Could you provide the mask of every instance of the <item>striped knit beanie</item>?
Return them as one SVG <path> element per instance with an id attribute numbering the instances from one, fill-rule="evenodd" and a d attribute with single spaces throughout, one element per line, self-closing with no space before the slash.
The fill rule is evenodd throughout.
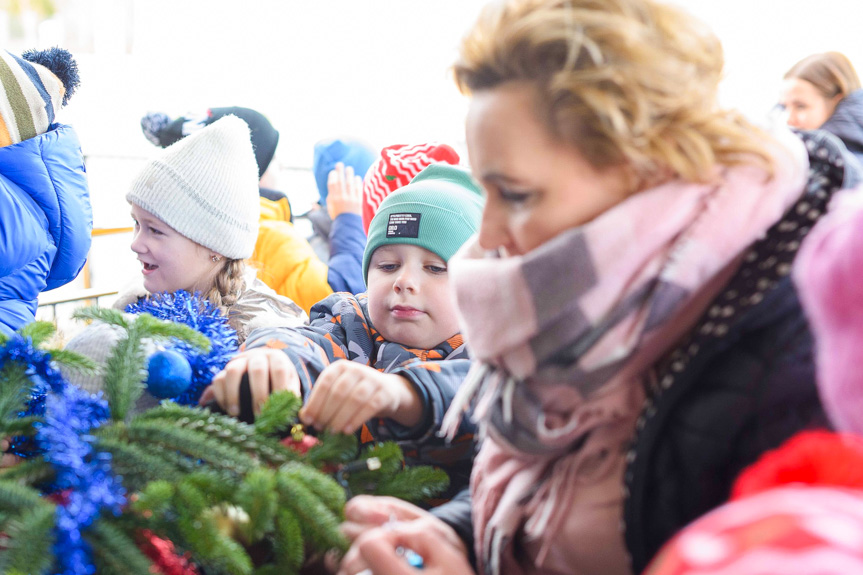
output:
<path id="1" fill-rule="evenodd" d="M 227 116 L 164 149 L 159 156 L 149 162 L 134 180 L 126 200 L 151 213 L 183 236 L 230 259 L 243 259 L 252 256 L 257 237 L 260 208 L 258 185 L 258 172 L 247 123 L 234 116 Z"/>
<path id="2" fill-rule="evenodd" d="M 9 146 L 45 133 L 55 121 L 55 112 L 68 101 L 78 84 L 77 64 L 69 52 L 58 47 L 42 51 L 29 50 L 19 57 L 5 50 L 0 50 L 0 82 L 2 89 L 0 100 L 0 146 Z"/>
<path id="3" fill-rule="evenodd" d="M 464 243 L 478 230 L 482 215 L 484 200 L 481 189 L 465 168 L 441 163 L 435 163 L 426 167 L 406 186 L 384 198 L 369 227 L 368 238 L 363 260 L 364 281 L 368 282 L 368 271 L 372 255 L 376 249 L 385 245 L 401 244 L 416 245 L 434 253 L 447 262 Z"/>
<path id="4" fill-rule="evenodd" d="M 440 162 L 457 165 L 460 159 L 455 150 L 446 144 L 427 143 L 414 145 L 395 145 L 384 148 L 376 162 L 370 167 L 364 178 L 363 195 L 363 221 L 364 229 L 368 233 L 370 223 L 382 201 L 392 192 L 406 185 L 427 166 Z"/>

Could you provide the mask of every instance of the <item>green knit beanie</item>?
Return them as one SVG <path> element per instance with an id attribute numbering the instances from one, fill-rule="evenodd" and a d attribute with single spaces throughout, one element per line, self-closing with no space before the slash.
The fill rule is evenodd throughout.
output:
<path id="1" fill-rule="evenodd" d="M 369 226 L 368 239 L 363 258 L 363 274 L 367 285 L 370 260 L 375 250 L 384 245 L 404 244 L 420 246 L 436 254 L 446 262 L 479 228 L 484 202 L 480 187 L 467 170 L 461 167 L 442 163 L 435 163 L 427 167 L 413 178 L 409 184 L 392 193 L 383 200 Z"/>

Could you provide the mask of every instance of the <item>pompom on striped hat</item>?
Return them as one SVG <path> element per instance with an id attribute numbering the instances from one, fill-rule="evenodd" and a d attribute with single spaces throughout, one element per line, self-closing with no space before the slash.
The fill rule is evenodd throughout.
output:
<path id="1" fill-rule="evenodd" d="M 394 145 L 383 148 L 380 156 L 370 167 L 364 178 L 362 206 L 363 225 L 366 232 L 382 201 L 392 192 L 406 185 L 425 168 L 434 163 L 459 164 L 460 158 L 456 151 L 446 144 L 426 143 L 411 145 Z"/>
<path id="2" fill-rule="evenodd" d="M 23 53 L 21 57 L 0 49 L 0 84 L 2 91 L 0 98 L 0 146 L 9 146 L 45 133 L 55 121 L 55 112 L 67 103 L 79 83 L 77 64 L 69 51 L 57 47 L 40 51 L 30 50 Z"/>

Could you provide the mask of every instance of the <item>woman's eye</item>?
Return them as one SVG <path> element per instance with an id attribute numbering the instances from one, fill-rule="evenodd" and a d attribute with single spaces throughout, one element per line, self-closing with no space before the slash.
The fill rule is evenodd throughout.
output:
<path id="1" fill-rule="evenodd" d="M 151 227 L 150 226 L 149 231 L 154 235 L 165 235 L 161 231 L 155 228 Z"/>
<path id="2" fill-rule="evenodd" d="M 515 204 L 523 204 L 533 195 L 529 192 L 521 192 L 504 189 L 500 189 L 500 196 L 503 201 L 508 203 Z"/>

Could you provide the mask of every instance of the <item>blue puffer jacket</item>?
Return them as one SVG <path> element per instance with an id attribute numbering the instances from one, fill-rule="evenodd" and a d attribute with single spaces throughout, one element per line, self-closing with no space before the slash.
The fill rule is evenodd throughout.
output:
<path id="1" fill-rule="evenodd" d="M 83 157 L 77 136 L 71 127 L 55 123 L 46 133 L 10 146 L 0 147 L 0 333 L 8 334 L 34 320 L 38 293 L 62 286 L 74 279 L 84 265 L 91 244 L 92 215 Z"/>

